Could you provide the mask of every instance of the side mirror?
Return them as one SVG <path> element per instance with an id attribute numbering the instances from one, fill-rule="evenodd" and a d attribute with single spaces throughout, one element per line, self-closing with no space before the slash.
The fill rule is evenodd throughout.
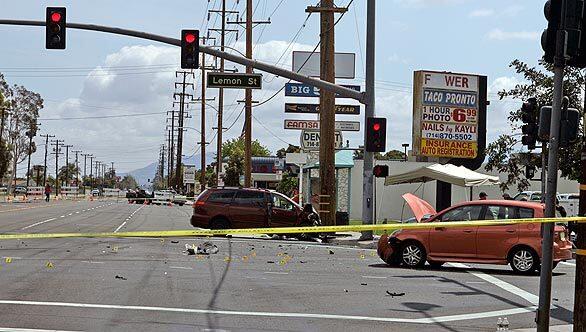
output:
<path id="1" fill-rule="evenodd" d="M 308 213 L 312 213 L 313 211 L 313 206 L 309 203 L 308 203 L 303 206 L 303 212 Z"/>

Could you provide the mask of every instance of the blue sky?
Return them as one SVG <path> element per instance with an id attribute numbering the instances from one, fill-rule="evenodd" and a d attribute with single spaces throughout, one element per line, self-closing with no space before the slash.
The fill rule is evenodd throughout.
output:
<path id="1" fill-rule="evenodd" d="M 545 26 L 542 1 L 404 0 L 384 0 L 377 3 L 377 114 L 389 118 L 388 149 L 400 148 L 402 143 L 411 142 L 412 84 L 413 71 L 422 69 L 484 74 L 490 78 L 489 140 L 506 131 L 506 112 L 518 105 L 514 100 L 496 101 L 495 92 L 522 81 L 508 66 L 515 57 L 534 65 L 542 53 L 538 37 Z M 179 63 L 178 48 L 127 37 L 68 29 L 66 51 L 49 51 L 44 49 L 44 28 L 0 26 L 0 35 L 3 45 L 0 55 L 0 70 L 11 84 L 21 84 L 41 94 L 46 101 L 40 117 L 47 119 L 161 112 L 171 109 L 175 66 Z M 44 20 L 44 6 L 55 5 L 67 7 L 68 21 L 116 26 L 176 37 L 182 28 L 218 27 L 219 22 L 213 13 L 208 23 L 206 9 L 219 8 L 221 0 L 163 1 L 68 1 L 2 0 L 2 18 Z M 115 161 L 120 171 L 129 171 L 157 160 L 159 145 L 163 142 L 165 115 L 93 120 L 42 120 L 41 132 L 53 134 L 105 162 Z M 289 67 L 291 50 L 312 49 L 318 40 L 319 20 L 317 14 L 310 17 L 295 43 L 286 48 L 306 18 L 305 7 L 315 3 L 304 0 L 254 0 L 256 7 L 254 19 L 261 20 L 271 19 L 272 25 L 255 27 L 255 56 L 261 60 Z M 286 99 L 282 92 L 269 102 L 255 109 L 254 136 L 274 151 L 288 143 L 299 144 L 299 132 L 282 129 L 284 118 L 301 118 L 305 116 L 283 115 L 284 102 L 317 102 L 316 100 Z M 356 52 L 357 80 L 340 80 L 341 83 L 363 83 L 366 0 L 355 0 L 336 28 L 336 50 L 340 52 Z M 244 94 L 235 90 L 226 95 L 226 125 L 232 125 L 224 137 L 238 136 L 242 127 L 241 105 L 234 105 Z M 254 92 L 254 99 L 261 101 L 275 93 L 285 81 L 266 74 L 263 91 Z M 187 155 L 197 153 L 195 131 L 188 131 L 184 150 Z M 226 39 L 230 45 L 243 50 L 244 33 L 242 28 L 237 42 L 232 34 Z M 245 1 L 227 0 L 228 8 L 244 12 Z M 344 136 L 355 146 L 361 143 L 362 133 L 350 133 Z M 199 128 L 199 112 L 194 108 L 189 125 Z M 210 136 L 215 117 L 210 110 L 206 118 Z M 341 116 L 340 120 L 362 120 L 362 116 Z M 196 97 L 200 94 L 199 76 L 195 76 Z M 350 0 L 337 0 L 337 6 L 346 6 Z M 43 154 L 37 153 L 33 160 L 40 161 Z M 208 97 L 216 93 L 208 89 Z M 215 151 L 214 143 L 207 148 Z"/>

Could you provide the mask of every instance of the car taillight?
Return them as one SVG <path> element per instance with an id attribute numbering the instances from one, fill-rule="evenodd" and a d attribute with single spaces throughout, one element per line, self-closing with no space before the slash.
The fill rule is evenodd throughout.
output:
<path id="1" fill-rule="evenodd" d="M 194 203 L 194 207 L 198 206 L 202 206 L 206 203 L 204 201 L 200 200 L 199 200 Z"/>

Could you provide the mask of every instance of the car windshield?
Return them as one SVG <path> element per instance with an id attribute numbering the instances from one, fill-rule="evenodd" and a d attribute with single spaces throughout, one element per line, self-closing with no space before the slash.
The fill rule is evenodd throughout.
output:
<path id="1" fill-rule="evenodd" d="M 586 151 L 586 0 L 227 0 L 149 1 L 1 0 L 0 25 L 0 332 L 157 331 L 183 332 L 290 331 L 402 331 L 412 332 L 531 331 L 586 331 L 586 272 L 582 202 L 582 150 Z M 546 218 L 541 202 L 557 193 L 556 219 Z M 555 208 L 549 199 L 547 216 Z"/>

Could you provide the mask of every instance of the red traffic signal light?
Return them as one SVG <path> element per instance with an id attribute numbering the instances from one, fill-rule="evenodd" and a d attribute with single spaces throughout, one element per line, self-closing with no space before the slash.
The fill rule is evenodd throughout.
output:
<path id="1" fill-rule="evenodd" d="M 367 120 L 366 127 L 365 146 L 367 152 L 385 152 L 386 148 L 386 118 L 382 118 L 368 117 Z"/>
<path id="2" fill-rule="evenodd" d="M 374 177 L 380 178 L 381 177 L 387 177 L 389 174 L 389 166 L 387 165 L 376 165 L 373 169 L 373 173 Z"/>
<path id="3" fill-rule="evenodd" d="M 195 69 L 199 68 L 199 30 L 181 30 L 181 68 L 186 69 Z"/>
<path id="4" fill-rule="evenodd" d="M 46 7 L 46 49 L 66 49 L 66 8 L 62 7 Z"/>
<path id="5" fill-rule="evenodd" d="M 51 15 L 51 21 L 55 22 L 59 22 L 60 21 L 62 17 L 60 13 L 58 12 L 53 12 Z"/>

